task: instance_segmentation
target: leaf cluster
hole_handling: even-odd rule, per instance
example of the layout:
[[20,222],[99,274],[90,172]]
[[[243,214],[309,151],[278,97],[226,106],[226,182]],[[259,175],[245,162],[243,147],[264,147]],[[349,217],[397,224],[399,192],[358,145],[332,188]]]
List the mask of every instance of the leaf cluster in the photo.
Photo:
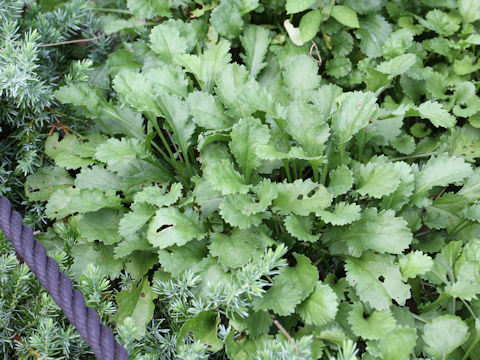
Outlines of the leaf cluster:
[[141,343],[150,334],[149,322],[163,320],[169,331],[151,354],[163,351],[179,358],[280,359],[349,359],[474,358],[479,351],[480,284],[478,139],[478,33],[480,10],[474,1],[360,1],[310,1],[262,2],[251,0],[208,2],[128,0],[125,7],[104,17],[104,31],[117,34],[123,41],[95,71],[96,77],[67,83],[55,92],[56,100],[72,106],[77,116],[94,120],[88,132],[61,137],[55,134],[46,139],[45,153],[56,166],[43,167],[26,181],[26,195],[31,201],[46,202],[45,213],[50,220],[69,224],[77,235],[71,249],[73,275],[79,278],[85,266],[93,265],[112,280],[128,274],[134,281],[115,296],[119,311],[112,317],[130,353],[140,359],[148,355]]

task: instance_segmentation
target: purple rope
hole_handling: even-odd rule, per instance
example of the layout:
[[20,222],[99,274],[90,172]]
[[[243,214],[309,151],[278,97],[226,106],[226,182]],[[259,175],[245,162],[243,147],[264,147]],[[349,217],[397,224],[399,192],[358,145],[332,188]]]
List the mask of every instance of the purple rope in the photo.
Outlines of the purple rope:
[[83,294],[77,290],[73,288],[70,278],[59,270],[58,263],[47,255],[44,245],[34,239],[33,232],[30,227],[22,225],[22,216],[17,212],[12,210],[10,203],[3,195],[0,199],[0,228],[13,245],[18,255],[23,258],[31,270],[37,277],[42,286],[48,291],[54,300],[64,313],[67,319],[74,325],[85,342],[89,344],[97,358],[101,360],[128,360],[128,355],[124,347],[115,341],[112,331],[106,326],[101,323],[98,315],[95,310],[87,306]]

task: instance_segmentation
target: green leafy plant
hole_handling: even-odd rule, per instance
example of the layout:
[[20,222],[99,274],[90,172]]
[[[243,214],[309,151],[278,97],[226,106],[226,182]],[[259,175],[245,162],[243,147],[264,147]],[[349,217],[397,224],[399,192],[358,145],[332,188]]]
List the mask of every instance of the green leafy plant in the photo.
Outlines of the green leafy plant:
[[149,321],[160,321],[169,331],[151,352],[184,359],[224,358],[237,359],[469,359],[479,354],[479,219],[478,120],[478,31],[480,11],[473,1],[412,1],[264,2],[240,0],[215,2],[167,2],[127,1],[127,8],[104,17],[105,32],[121,31],[122,44],[95,72],[97,76],[63,85],[54,95],[60,102],[74,106],[78,116],[91,120],[90,131],[62,137],[55,133],[46,140],[45,153],[56,166],[43,168],[27,179],[26,194],[31,201],[46,201],[46,216],[57,223],[67,222],[78,234],[71,249],[73,275],[78,278],[90,263],[113,280],[128,273],[134,281],[116,295],[118,310],[114,317],[121,339],[133,356],[145,359],[144,337],[149,337]]

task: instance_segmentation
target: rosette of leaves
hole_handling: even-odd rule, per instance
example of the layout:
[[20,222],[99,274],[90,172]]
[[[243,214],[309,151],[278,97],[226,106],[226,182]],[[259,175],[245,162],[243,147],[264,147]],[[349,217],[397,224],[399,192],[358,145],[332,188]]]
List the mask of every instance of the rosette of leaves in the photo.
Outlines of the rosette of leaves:
[[[441,30],[444,36],[463,36],[459,27],[445,32],[451,21],[473,34],[477,19],[465,14],[463,2],[447,7],[445,22],[427,3],[343,2],[330,9],[321,29],[352,38],[352,57],[357,77],[335,80],[310,55],[308,46],[299,46],[284,36],[280,27],[247,24],[262,17],[267,7],[256,1],[237,1],[187,7],[173,3],[169,11],[151,10],[150,23],[127,28],[126,32],[139,34],[108,57],[100,87],[97,81],[71,83],[56,91],[57,100],[75,107],[79,115],[96,120],[88,134],[48,137],[45,152],[56,166],[43,168],[27,180],[26,192],[31,201],[46,201],[46,214],[51,220],[66,221],[79,232],[72,250],[72,271],[79,276],[86,265],[94,264],[113,280],[126,270],[136,281],[134,286],[117,294],[118,312],[114,318],[120,326],[133,325],[133,336],[141,340],[150,319],[164,318],[175,337],[174,348],[183,354],[196,348],[232,359],[334,358],[403,359],[422,356],[439,359],[451,356],[465,359],[478,352],[479,264],[477,247],[479,180],[475,140],[479,133],[444,101],[431,98],[425,86],[428,74],[434,72],[421,39]],[[398,37],[405,36],[403,29],[419,31],[404,50],[396,51]],[[287,13],[301,13],[314,5],[310,1],[287,2]],[[323,33],[322,40],[334,50],[323,61],[345,45]],[[455,84],[471,95],[471,87],[454,75]],[[447,73],[454,65],[446,63],[438,68]],[[344,20],[343,11],[358,22]],[[320,55],[328,51],[318,44]],[[234,14],[230,24],[225,14]]]

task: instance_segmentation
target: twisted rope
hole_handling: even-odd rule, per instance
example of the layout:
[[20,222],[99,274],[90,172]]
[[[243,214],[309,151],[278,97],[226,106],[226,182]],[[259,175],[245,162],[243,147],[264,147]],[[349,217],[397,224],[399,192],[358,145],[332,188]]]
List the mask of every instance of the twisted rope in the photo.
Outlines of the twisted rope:
[[58,263],[47,255],[44,245],[34,239],[33,232],[30,227],[22,225],[22,216],[17,212],[12,210],[10,203],[5,197],[0,197],[0,228],[13,245],[18,255],[23,258],[31,270],[37,277],[42,286],[49,292],[54,300],[64,313],[67,319],[74,325],[85,342],[89,344],[97,358],[101,360],[128,360],[128,354],[121,344],[116,343],[112,332],[109,328],[101,323],[98,315],[95,310],[87,306],[83,294],[77,290],[73,288],[70,278],[59,270]]

